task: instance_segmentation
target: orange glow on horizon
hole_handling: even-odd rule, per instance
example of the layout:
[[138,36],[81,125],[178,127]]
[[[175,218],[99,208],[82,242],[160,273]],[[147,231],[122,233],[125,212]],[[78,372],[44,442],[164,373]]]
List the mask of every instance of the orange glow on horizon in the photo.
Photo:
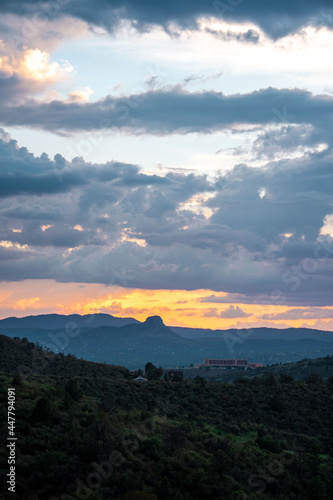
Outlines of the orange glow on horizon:
[[[0,287],[0,317],[21,316],[54,313],[67,315],[75,313],[84,315],[88,314],[105,313],[121,317],[134,317],[143,322],[148,316],[157,315],[161,316],[166,325],[199,328],[221,329],[236,328],[249,328],[262,326],[280,328],[305,326],[311,328],[333,330],[333,321],[329,317],[333,315],[333,308],[318,308],[322,311],[328,309],[328,319],[306,319],[302,318],[285,320],[273,319],[274,315],[286,312],[296,307],[228,302],[228,294],[204,289],[191,291],[181,290],[148,290],[123,288],[118,286],[108,286],[100,284],[68,283],[58,283],[52,280],[27,280],[20,282],[3,283]],[[203,302],[202,300],[212,295],[226,302]],[[297,307],[300,311],[305,312],[310,308],[302,307]],[[270,315],[271,319],[262,319],[262,315]]]

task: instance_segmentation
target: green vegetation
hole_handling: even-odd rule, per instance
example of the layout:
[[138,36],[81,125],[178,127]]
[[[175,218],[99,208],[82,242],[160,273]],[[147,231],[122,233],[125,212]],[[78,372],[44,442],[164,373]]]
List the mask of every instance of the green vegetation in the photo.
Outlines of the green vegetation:
[[160,380],[160,379],[163,374],[163,370],[162,368],[158,368],[153,364],[151,362],[147,362],[145,366],[145,373],[148,380]]
[[[272,375],[263,377],[244,378],[229,384],[207,382],[201,378],[174,383],[162,380],[150,380],[146,383],[134,382],[134,374],[123,368],[77,360],[72,356],[55,355],[37,349],[28,342],[19,342],[0,336],[0,364],[1,436],[7,436],[6,411],[7,387],[16,386],[17,484],[17,498],[28,500],[88,499],[93,500],[180,500],[227,499],[327,500],[332,498],[333,440],[333,385],[313,378],[307,383]],[[7,453],[4,448],[0,453],[1,481],[5,485],[8,470]],[[157,369],[149,364],[145,371]],[[4,498],[14,498],[9,492]]]

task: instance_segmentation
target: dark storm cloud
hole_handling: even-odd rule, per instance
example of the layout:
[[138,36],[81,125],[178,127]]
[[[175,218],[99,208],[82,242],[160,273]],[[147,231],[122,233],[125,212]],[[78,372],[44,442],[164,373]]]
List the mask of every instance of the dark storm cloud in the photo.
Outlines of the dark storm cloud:
[[[272,246],[272,252],[283,256],[285,247],[290,248],[294,245],[294,254],[298,256],[297,245],[305,247],[308,242],[313,243],[318,236],[325,216],[332,211],[332,191],[331,187],[333,182],[332,155],[328,153],[307,156],[299,159],[276,162],[271,164],[270,168],[262,169],[251,168],[244,165],[237,166],[228,174],[220,179],[217,186],[220,192],[216,197],[208,202],[209,206],[217,209],[211,219],[212,223],[225,224],[234,229],[240,231],[246,228],[259,239],[264,239],[266,243],[279,245],[275,251]],[[284,238],[284,234],[292,234],[291,238]]]
[[[1,138],[5,136],[4,131],[0,128],[0,197],[6,197],[15,195],[34,194],[50,194],[69,191],[75,186],[77,186],[85,182],[81,175],[66,169],[66,161],[59,155],[56,156],[52,162],[45,153],[38,158],[33,155],[24,147],[19,148],[16,141],[12,140],[7,141]],[[62,183],[54,182],[55,176],[55,172],[59,167],[64,169]]]
[[[169,173],[163,176],[142,174],[137,166],[114,162],[103,165],[86,163],[79,157],[68,163],[58,154],[53,161],[45,155],[37,157],[20,147],[2,130],[0,144],[0,171],[4,180],[11,179],[11,191],[0,199],[0,275],[4,281],[34,278],[52,278],[63,282],[114,283],[133,288],[158,289],[205,289],[228,292],[228,297],[205,297],[206,302],[234,303],[263,301],[280,288],[279,303],[299,305],[327,305],[332,303],[333,237],[319,235],[326,216],[332,214],[333,156],[329,149],[321,153],[306,154],[301,158],[270,163],[260,168],[239,165],[213,182],[204,175],[181,173]],[[202,205],[193,206],[193,197],[204,194],[212,196]],[[46,176],[49,182],[39,183],[40,176]],[[22,175],[29,189],[22,189]],[[212,216],[206,215],[209,208]]]
[[183,28],[197,28],[197,18],[204,16],[212,17],[213,16],[236,22],[252,22],[262,28],[271,37],[278,38],[310,24],[318,27],[323,26],[332,27],[332,0],[304,0],[300,2],[291,2],[287,0],[253,0],[249,2],[245,0],[227,0],[223,1],[215,0],[211,2],[204,0],[184,0],[180,2],[176,0],[170,0],[163,2],[157,2],[153,0],[100,0],[93,2],[86,0],[56,0],[52,2],[37,0],[2,0],[0,7],[0,12],[38,18],[51,18],[69,15],[85,21],[96,26],[101,26],[112,31],[122,19],[131,20],[134,26],[141,30],[147,29],[150,25],[157,24],[168,30],[172,22]]
[[[236,230],[227,225],[210,223],[208,226],[204,224],[205,218],[203,217],[197,217],[197,221],[201,221],[201,227],[195,228],[190,228],[186,230],[180,231],[178,227],[169,226],[167,233],[161,227],[154,231],[148,229],[148,231],[143,228],[140,233],[151,246],[161,246],[168,247],[176,243],[189,245],[194,248],[209,249],[227,257],[231,256],[237,246],[242,246],[253,252],[265,251],[265,242],[259,238],[245,228],[241,230]],[[183,212],[185,222],[187,214]],[[138,236],[138,234],[133,233],[133,236]],[[192,223],[194,222],[192,215]]]
[[101,240],[95,235],[93,230],[83,231],[71,228],[66,224],[51,225],[49,228],[42,230],[39,224],[35,223],[25,223],[21,233],[13,233],[9,231],[7,234],[2,233],[6,241],[9,239],[13,242],[21,244],[26,244],[32,247],[45,247],[50,246],[54,247],[73,248],[82,245],[103,245],[103,241]]
[[5,197],[20,194],[30,194],[47,193],[51,194],[70,190],[73,185],[79,184],[78,180],[72,173],[64,174],[63,183],[59,184],[54,182],[54,176],[51,172],[49,175],[41,175],[33,179],[27,175],[21,175],[19,179],[17,178],[13,179],[0,175],[0,197]]
[[[10,197],[20,195],[39,195],[65,193],[84,184],[97,182],[102,184],[112,182],[115,188],[120,187],[143,186],[168,183],[167,179],[152,175],[141,174],[137,166],[118,162],[109,162],[104,165],[94,165],[84,162],[81,158],[76,158],[71,162],[66,161],[61,155],[57,154],[52,161],[44,152],[40,157],[36,157],[24,147],[18,147],[17,141],[11,140],[4,130],[0,128],[0,197]],[[28,218],[34,218],[31,208],[23,217]],[[15,211],[8,211],[8,216],[15,217]],[[45,215],[52,218],[55,214]]]
[[221,93],[211,91],[192,93],[185,91],[182,87],[178,86],[166,91],[151,91],[141,94],[118,98],[110,96],[94,103],[68,103],[57,101],[41,103],[31,99],[23,105],[3,107],[0,122],[7,125],[29,126],[57,132],[103,129],[141,134],[164,135],[174,133],[183,134],[196,132],[203,133],[211,133],[240,124],[262,125],[275,123],[284,124],[312,124],[326,131],[332,126],[333,106],[333,97],[328,95],[314,95],[308,91],[297,89],[280,89],[271,88],[263,89],[246,94],[225,95]]
[[[22,258],[22,251],[14,247],[9,248],[5,248],[1,246],[0,247],[0,262],[3,261],[4,263],[4,267],[9,261],[16,260],[21,260]],[[25,257],[28,258],[33,255],[33,253],[29,251],[25,253]],[[1,263],[0,266],[1,268]]]
[[0,211],[1,215],[7,218],[29,220],[37,220],[41,222],[51,222],[62,219],[62,213],[60,207],[45,206],[35,205],[29,206],[29,208],[21,204],[7,209],[3,209]]

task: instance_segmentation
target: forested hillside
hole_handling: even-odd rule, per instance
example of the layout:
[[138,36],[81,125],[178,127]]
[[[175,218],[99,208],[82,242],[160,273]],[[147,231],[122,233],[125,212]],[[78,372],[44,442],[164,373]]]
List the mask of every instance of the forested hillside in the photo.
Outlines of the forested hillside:
[[[268,375],[247,380],[242,378],[230,384],[208,382],[201,377],[181,382],[151,381],[146,383],[133,381],[136,375],[123,368],[77,360],[71,356],[55,355],[41,351],[32,344],[1,337],[1,373],[1,436],[7,435],[6,411],[7,387],[16,387],[17,483],[17,497],[27,500],[90,499],[144,500],[261,499],[330,499],[333,488],[333,422],[333,386],[331,378],[325,384],[317,377],[310,378],[307,383]],[[7,450],[1,449],[1,484],[5,484],[7,471]],[[10,492],[3,498],[14,498]]]

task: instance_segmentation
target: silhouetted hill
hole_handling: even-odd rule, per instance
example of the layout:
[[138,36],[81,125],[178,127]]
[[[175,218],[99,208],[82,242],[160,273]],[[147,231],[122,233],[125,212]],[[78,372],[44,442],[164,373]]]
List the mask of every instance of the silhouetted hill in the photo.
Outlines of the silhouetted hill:
[[73,354],[78,357],[89,360],[121,365],[134,369],[144,366],[148,359],[154,358],[159,365],[190,363],[192,359],[188,353],[195,354],[196,344],[178,335],[166,326],[159,316],[148,317],[145,322],[129,324],[120,327],[100,326],[96,328],[82,328],[72,323],[67,323],[67,328],[50,330],[33,328],[2,328],[0,332],[13,338],[24,337],[33,342],[38,343],[54,352],[61,352],[65,354]]
[[33,374],[69,376],[92,376],[123,377],[128,375],[128,369],[107,364],[100,364],[78,359],[70,354],[66,356],[62,353],[56,354],[52,352],[48,352],[39,348],[31,342],[13,339],[0,334],[0,369],[7,373],[19,373],[23,376],[29,376]]
[[181,357],[186,350],[193,342],[183,338],[164,325],[162,319],[157,316],[149,317],[144,323],[125,325],[121,327],[111,327],[103,326],[96,328],[87,330],[83,330],[81,334],[71,338],[66,352],[74,352],[76,356],[91,360],[104,362],[105,361],[123,365],[132,368],[137,368],[145,365],[148,359],[154,358],[158,364],[164,365],[167,360],[171,360],[174,352],[179,350]]
[[48,314],[43,315],[29,316],[21,318],[12,317],[0,320],[0,329],[11,328],[35,328],[51,330],[56,329],[73,327],[74,324],[77,327],[85,328],[89,327],[94,328],[101,326],[115,326],[117,327],[133,323],[139,323],[139,321],[133,318],[121,318],[106,314],[81,315],[75,314],[70,315]]

